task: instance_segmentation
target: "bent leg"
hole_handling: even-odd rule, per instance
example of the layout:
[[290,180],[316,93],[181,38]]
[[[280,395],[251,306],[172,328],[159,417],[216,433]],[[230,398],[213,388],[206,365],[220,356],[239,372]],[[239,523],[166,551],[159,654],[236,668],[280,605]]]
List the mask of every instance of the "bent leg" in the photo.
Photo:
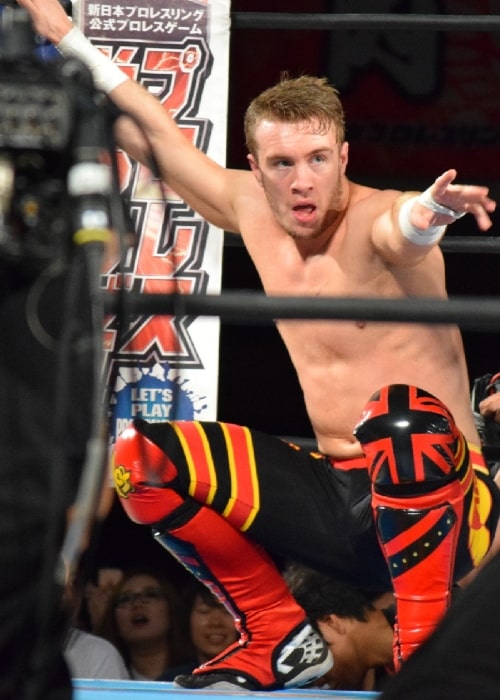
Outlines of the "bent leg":
[[143,524],[153,524],[162,520],[188,498],[215,510],[235,527],[281,560],[291,559],[324,571],[357,585],[386,591],[390,581],[372,522],[371,509],[371,485],[365,460],[337,462],[317,453],[311,453],[274,437],[240,426],[222,423],[186,421],[148,424],[137,420],[117,441],[117,450],[121,455],[126,448],[126,461],[115,456],[115,484],[121,503],[131,519]]
[[272,689],[304,685],[326,672],[332,666],[330,655],[320,636],[305,619],[305,614],[291,595],[283,579],[264,550],[255,544],[214,511],[193,501],[186,501],[183,507],[154,528],[154,535],[161,544],[204,583],[231,612],[240,635],[239,641],[189,675],[175,678],[176,685],[194,689],[206,687],[224,689],[236,686],[247,690]]
[[474,543],[468,536],[469,567],[484,555],[490,542],[488,529],[485,525],[491,511],[492,501],[488,489],[481,486],[473,467],[467,443],[444,404],[423,390],[405,385],[392,385],[382,389],[372,397],[355,432],[370,463],[370,475],[372,482],[372,502],[377,533],[387,561],[397,603],[397,621],[395,631],[395,665],[399,665],[425,640],[438,624],[449,605],[451,588],[455,571],[455,557],[459,541],[470,528],[478,511],[478,496],[488,499],[486,518],[482,518],[482,541]]
[[242,532],[250,528],[260,510],[259,483],[250,431],[238,426],[184,422],[165,424],[148,424],[137,422],[117,439],[114,460],[115,482],[126,512],[136,522],[152,525],[155,538],[187,568],[208,586],[232,613],[240,633],[239,641],[189,676],[177,677],[176,682],[184,688],[239,688],[254,690],[303,685],[324,674],[332,662],[327,646],[306,620],[304,612],[293,599],[277,569],[264,550]]

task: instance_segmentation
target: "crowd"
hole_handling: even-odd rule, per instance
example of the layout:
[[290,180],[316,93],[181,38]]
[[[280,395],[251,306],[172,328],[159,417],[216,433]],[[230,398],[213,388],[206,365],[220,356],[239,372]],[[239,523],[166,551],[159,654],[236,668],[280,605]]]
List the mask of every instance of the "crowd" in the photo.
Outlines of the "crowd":
[[154,564],[126,569],[100,569],[89,574],[84,557],[78,571],[69,572],[61,606],[62,613],[67,616],[67,630],[63,644],[65,658],[73,678],[81,678],[153,681],[171,681],[178,673],[187,672],[216,655],[237,640],[237,633],[232,616],[202,583],[188,581],[184,586],[169,580],[168,567],[161,568],[161,561]]

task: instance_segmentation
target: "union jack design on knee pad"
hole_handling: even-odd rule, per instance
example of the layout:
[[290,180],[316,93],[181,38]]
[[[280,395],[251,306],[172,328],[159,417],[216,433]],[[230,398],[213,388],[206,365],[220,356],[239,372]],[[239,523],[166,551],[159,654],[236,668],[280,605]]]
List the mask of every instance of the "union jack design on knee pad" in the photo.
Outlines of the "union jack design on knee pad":
[[416,387],[407,385],[391,385],[381,389],[370,399],[354,432],[370,462],[372,482],[381,488],[394,486],[398,484],[440,481],[450,475],[454,476],[459,442],[465,442],[450,412],[440,400],[427,392]]

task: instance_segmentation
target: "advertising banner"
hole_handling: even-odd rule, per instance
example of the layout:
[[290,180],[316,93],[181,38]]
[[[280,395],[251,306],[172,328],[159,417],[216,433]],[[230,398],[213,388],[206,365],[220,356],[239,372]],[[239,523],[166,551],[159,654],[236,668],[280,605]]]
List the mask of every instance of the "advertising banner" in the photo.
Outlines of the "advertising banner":
[[[139,0],[133,3],[95,2],[80,0],[75,6],[74,16],[80,27],[96,46],[159,99],[191,141],[221,164],[225,163],[227,112],[229,26],[229,0]],[[108,318],[105,329],[106,371],[113,380],[111,439],[117,436],[133,417],[159,422],[174,419],[215,419],[217,402],[219,319],[181,316],[136,316],[120,331],[118,347],[118,326],[116,317]],[[115,263],[104,272],[103,287],[112,292],[120,287],[144,293],[220,293],[223,233],[203,220],[149,170],[119,151],[118,158],[122,194],[128,204],[137,239],[120,271]]]

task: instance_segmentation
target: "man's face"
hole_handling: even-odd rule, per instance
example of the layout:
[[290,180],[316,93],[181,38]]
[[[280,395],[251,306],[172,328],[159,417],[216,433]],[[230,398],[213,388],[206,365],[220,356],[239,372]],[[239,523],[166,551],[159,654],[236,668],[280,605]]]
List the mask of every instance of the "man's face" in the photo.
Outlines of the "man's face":
[[271,208],[278,222],[289,235],[298,240],[311,240],[320,237],[337,218],[346,205],[346,194],[344,190],[344,178],[348,157],[348,143],[338,144],[335,131],[332,125],[327,131],[319,129],[315,122],[287,123],[263,120],[257,125],[255,136],[257,147],[256,157],[248,156],[250,166],[257,180],[263,188]]
[[330,648],[334,661],[333,666],[322,679],[331,689],[354,690],[359,690],[363,688],[363,683],[368,670],[360,659],[356,649],[354,630],[354,626],[362,623],[350,618],[340,618],[334,615],[330,615],[317,622],[319,630]]

